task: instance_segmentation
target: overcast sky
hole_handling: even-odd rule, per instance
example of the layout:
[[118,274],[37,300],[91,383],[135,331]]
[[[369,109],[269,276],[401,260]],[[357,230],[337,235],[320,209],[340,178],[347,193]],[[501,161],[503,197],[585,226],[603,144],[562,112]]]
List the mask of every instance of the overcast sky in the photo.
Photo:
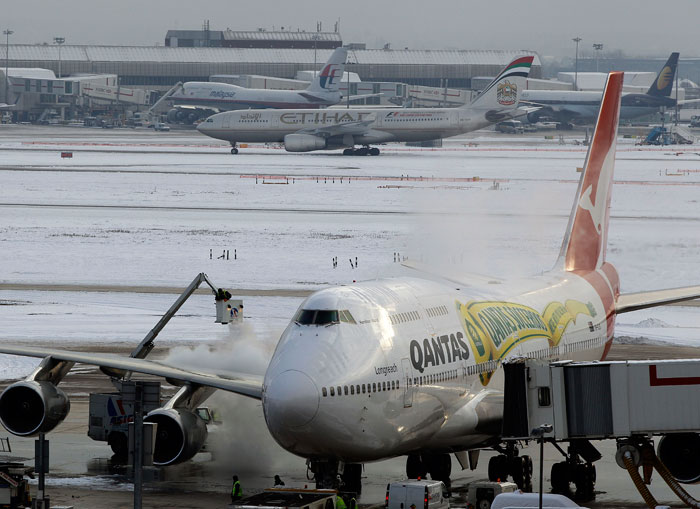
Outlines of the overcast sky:
[[700,39],[698,31],[700,0],[670,0],[663,2],[636,0],[478,0],[360,0],[348,1],[326,0],[259,0],[254,2],[234,0],[63,0],[59,2],[40,0],[3,0],[0,4],[0,29],[14,30],[10,43],[30,43],[51,42],[56,35],[66,37],[66,44],[163,45],[167,29],[199,29],[208,18],[212,30],[234,29],[251,30],[258,27],[315,30],[316,21],[322,21],[324,30],[332,31],[335,22],[340,18],[340,31],[345,42],[366,42],[371,49],[391,42],[391,48],[440,49],[532,49],[543,55],[574,55],[573,37],[581,36],[580,51],[592,53],[592,43],[604,43],[604,50],[621,50],[631,56],[664,56],[673,51],[680,51],[682,56],[700,56]]

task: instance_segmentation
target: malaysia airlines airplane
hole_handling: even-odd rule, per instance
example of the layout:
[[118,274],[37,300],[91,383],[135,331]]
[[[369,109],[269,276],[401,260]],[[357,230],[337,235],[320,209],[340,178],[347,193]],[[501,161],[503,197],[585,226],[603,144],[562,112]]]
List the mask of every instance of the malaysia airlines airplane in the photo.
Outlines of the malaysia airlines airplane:
[[193,107],[202,109],[202,115],[194,114],[193,120],[214,112],[242,109],[271,108],[316,108],[325,107],[339,103],[342,98],[339,88],[344,72],[348,48],[338,47],[333,52],[322,70],[305,90],[284,90],[252,89],[224,83],[210,82],[187,82],[182,85],[181,89],[171,95],[167,100],[177,106],[188,107],[190,111],[176,108],[168,112],[168,121],[174,121],[187,118],[191,114]]
[[[525,90],[522,95],[521,104],[540,108],[528,114],[528,121],[534,123],[543,118],[548,118],[570,127],[570,123],[578,123],[595,120],[599,110],[603,93],[593,91]],[[676,106],[676,100],[670,97],[679,57],[679,53],[674,51],[657,75],[654,81],[646,93],[623,93],[621,100],[621,108],[620,119],[629,120],[658,112],[662,108],[671,108]],[[696,101],[679,101],[679,105]]]
[[515,446],[501,447],[500,431],[503,413],[503,363],[514,357],[585,360],[604,359],[611,346],[616,314],[700,297],[700,286],[622,295],[617,271],[606,259],[609,214],[623,73],[609,75],[595,132],[592,139],[557,262],[550,272],[534,277],[506,281],[466,274],[448,279],[418,271],[414,276],[375,280],[319,290],[304,301],[282,335],[263,378],[239,373],[194,371],[149,360],[96,353],[0,345],[1,353],[45,358],[29,378],[9,385],[0,396],[0,421],[13,435],[28,436],[52,430],[69,413],[69,399],[57,385],[76,362],[155,375],[182,382],[183,388],[161,408],[150,412],[145,420],[158,423],[154,462],[163,466],[187,460],[199,451],[206,437],[206,425],[193,411],[217,388],[261,400],[267,429],[283,448],[306,459],[319,487],[337,486],[339,476],[348,491],[360,491],[362,463],[407,455],[407,475],[412,478],[429,473],[433,478],[449,481],[452,452],[463,463],[475,467],[479,449],[491,447],[503,452],[489,461],[489,478],[504,480],[510,474],[524,489],[530,488],[531,460],[518,454]]
[[[305,109],[291,110],[241,111],[220,113],[212,116],[197,126],[198,130],[207,136],[231,142],[233,155],[238,153],[237,142],[283,142],[287,151],[298,152],[345,148],[344,155],[379,155],[379,149],[369,145],[390,142],[437,140],[476,130],[503,120],[526,114],[535,108],[519,108],[517,102],[525,86],[534,56],[528,56],[514,59],[478,97],[469,104],[459,108],[389,108],[330,109],[322,111]],[[356,151],[354,145],[362,145]]]

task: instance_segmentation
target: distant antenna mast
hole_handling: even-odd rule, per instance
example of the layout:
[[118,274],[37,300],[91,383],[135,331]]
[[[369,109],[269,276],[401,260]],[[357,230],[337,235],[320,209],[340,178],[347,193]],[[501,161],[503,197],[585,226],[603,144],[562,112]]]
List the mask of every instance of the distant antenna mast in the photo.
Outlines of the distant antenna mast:
[[210,27],[209,20],[204,20],[203,27],[205,38],[206,43],[205,44],[206,48],[211,46],[210,41]]

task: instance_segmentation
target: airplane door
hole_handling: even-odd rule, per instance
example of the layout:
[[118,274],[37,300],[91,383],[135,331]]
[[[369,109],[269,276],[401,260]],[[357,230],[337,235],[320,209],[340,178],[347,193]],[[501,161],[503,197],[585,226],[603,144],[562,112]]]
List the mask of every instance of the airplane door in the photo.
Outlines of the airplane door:
[[413,372],[411,364],[409,358],[403,358],[402,361],[403,378],[404,394],[404,408],[412,407],[414,386],[413,383]]
[[231,115],[222,115],[222,128],[230,128],[230,121]]

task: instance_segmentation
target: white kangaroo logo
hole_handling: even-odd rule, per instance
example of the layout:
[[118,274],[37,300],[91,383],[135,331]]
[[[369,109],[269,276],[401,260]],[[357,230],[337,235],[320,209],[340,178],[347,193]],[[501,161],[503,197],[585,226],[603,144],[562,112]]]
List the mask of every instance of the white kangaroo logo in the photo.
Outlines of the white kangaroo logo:
[[595,203],[591,200],[592,189],[592,185],[585,189],[582,193],[579,203],[580,208],[589,212],[598,234],[602,234],[604,215],[610,183],[610,172],[608,168],[614,160],[614,155],[615,151],[613,143],[601,166],[598,177],[598,182]]

